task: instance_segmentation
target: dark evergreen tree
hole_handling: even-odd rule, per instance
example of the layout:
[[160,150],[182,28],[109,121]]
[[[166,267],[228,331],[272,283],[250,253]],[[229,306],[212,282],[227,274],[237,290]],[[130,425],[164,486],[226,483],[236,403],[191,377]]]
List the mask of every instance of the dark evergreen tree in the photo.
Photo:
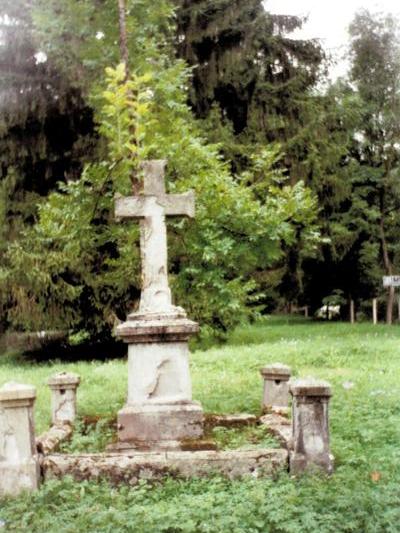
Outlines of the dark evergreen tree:
[[83,160],[88,156],[93,130],[92,111],[83,99],[79,89],[71,87],[68,82],[41,51],[35,39],[32,21],[32,11],[35,1],[6,0],[1,3],[0,14],[1,39],[0,44],[0,184],[3,242],[18,234],[21,224],[33,221],[37,202],[55,186],[56,182],[76,178],[81,172]]
[[217,102],[223,115],[233,123],[235,133],[239,134],[250,126],[263,131],[266,140],[277,141],[277,131],[284,133],[286,122],[290,117],[296,118],[298,103],[292,96],[306,91],[316,83],[322,58],[321,47],[315,42],[290,39],[286,34],[301,26],[303,21],[297,17],[272,15],[265,11],[262,0],[177,0],[177,45],[179,55],[193,66],[193,84],[190,96],[192,106],[198,116],[204,118]]

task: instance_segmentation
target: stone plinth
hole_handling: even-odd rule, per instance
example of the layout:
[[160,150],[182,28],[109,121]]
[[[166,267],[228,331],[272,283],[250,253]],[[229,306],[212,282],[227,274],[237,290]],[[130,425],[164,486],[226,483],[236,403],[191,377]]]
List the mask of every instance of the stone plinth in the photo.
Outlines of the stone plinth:
[[262,405],[263,411],[281,410],[283,411],[288,410],[289,398],[289,380],[291,376],[291,369],[285,365],[277,363],[260,369],[260,372],[264,380],[263,400]]
[[182,441],[201,437],[203,433],[203,412],[199,403],[192,401],[192,390],[189,363],[188,339],[198,330],[198,324],[187,319],[183,310],[176,308],[176,312],[162,315],[153,313],[143,314],[139,313],[130,315],[127,321],[117,328],[117,336],[128,343],[128,398],[126,406],[118,413],[118,442],[117,449],[123,450],[131,448],[142,450],[158,450],[179,449]]
[[309,378],[295,381],[290,386],[290,392],[293,397],[292,415],[293,439],[293,450],[290,457],[290,471],[295,474],[302,472],[313,467],[321,469],[330,474],[333,470],[333,458],[330,453],[328,408],[331,395],[331,386],[326,382]]
[[52,423],[57,424],[73,423],[76,417],[76,401],[77,389],[80,383],[80,378],[77,374],[62,372],[51,377],[48,381],[48,385],[51,390],[51,401]]
[[36,390],[33,386],[9,383],[0,388],[0,496],[15,496],[24,491],[32,491],[38,488],[40,472],[35,448],[34,429],[33,407],[36,396]]

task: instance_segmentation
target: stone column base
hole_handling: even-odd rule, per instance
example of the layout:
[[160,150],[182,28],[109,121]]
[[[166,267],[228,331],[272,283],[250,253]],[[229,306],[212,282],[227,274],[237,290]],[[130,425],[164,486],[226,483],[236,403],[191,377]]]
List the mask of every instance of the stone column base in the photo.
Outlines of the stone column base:
[[333,473],[334,469],[334,458],[332,454],[329,454],[327,457],[325,454],[318,457],[313,458],[312,462],[310,462],[309,458],[304,454],[293,452],[291,452],[289,457],[290,467],[290,473],[294,475],[301,474],[307,471],[320,470],[325,472],[329,474]]
[[30,492],[38,489],[40,477],[40,470],[38,462],[35,458],[19,464],[15,464],[7,462],[0,462],[0,497],[9,496],[17,496],[22,492],[26,491]]
[[128,405],[118,412],[118,444],[113,448],[121,451],[125,449],[152,450],[167,450],[180,449],[183,441],[201,438],[203,434],[204,415],[200,404],[196,402],[182,402],[170,404],[150,404]]

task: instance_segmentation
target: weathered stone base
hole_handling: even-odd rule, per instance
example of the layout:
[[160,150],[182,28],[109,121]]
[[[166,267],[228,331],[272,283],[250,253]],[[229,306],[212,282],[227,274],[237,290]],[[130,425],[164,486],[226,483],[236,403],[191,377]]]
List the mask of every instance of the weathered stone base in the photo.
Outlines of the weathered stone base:
[[203,433],[204,416],[200,404],[193,402],[172,404],[149,404],[134,406],[126,405],[118,414],[118,440],[123,449],[127,443],[130,448],[141,450],[156,450],[179,449],[179,442],[189,439],[196,439],[202,437]]
[[221,452],[211,451],[151,453],[117,454],[56,455],[49,455],[42,458],[42,471],[45,480],[63,477],[70,474],[76,481],[106,479],[115,484],[126,483],[133,485],[137,484],[140,480],[160,480],[168,476],[181,478],[200,477],[218,473],[231,479],[248,476],[259,477],[270,477],[282,470],[287,470],[288,460],[288,451],[280,449],[267,449],[247,451],[225,451]]
[[296,475],[301,474],[307,471],[310,472],[318,471],[319,470],[329,474],[333,473],[334,469],[334,457],[330,453],[328,457],[325,454],[320,457],[313,457],[312,463],[306,455],[299,453],[291,452],[289,457],[290,467],[290,473]]
[[40,470],[38,460],[34,458],[18,465],[6,462],[0,462],[0,497],[9,496],[17,496],[24,491],[28,491],[30,492],[38,489],[40,478]]
[[73,433],[73,428],[72,424],[64,423],[66,424],[60,424],[54,425],[45,433],[36,438],[36,446],[38,453],[45,454],[51,453],[56,451],[62,443],[68,440],[72,437]]

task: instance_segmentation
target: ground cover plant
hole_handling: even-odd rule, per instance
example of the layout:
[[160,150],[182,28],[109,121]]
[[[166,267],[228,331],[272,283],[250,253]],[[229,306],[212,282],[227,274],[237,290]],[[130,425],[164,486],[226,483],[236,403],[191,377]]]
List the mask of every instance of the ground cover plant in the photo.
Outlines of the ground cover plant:
[[[0,502],[0,529],[7,531],[53,532],[126,531],[149,533],[290,532],[399,532],[400,519],[400,327],[317,323],[302,321],[291,322],[285,318],[270,318],[261,323],[241,328],[232,333],[226,345],[193,353],[192,360],[194,395],[208,412],[259,412],[262,390],[259,367],[278,361],[291,365],[296,375],[321,377],[332,383],[334,395],[331,404],[332,449],[336,459],[336,471],[332,477],[306,476],[297,480],[284,473],[274,480],[249,479],[231,482],[220,478],[187,481],[169,480],[153,487],[144,483],[136,488],[124,487],[114,488],[106,484],[76,483],[69,479],[45,484],[38,493]],[[83,378],[79,393],[80,416],[101,416],[111,418],[124,402],[127,374],[125,361],[32,364],[11,356],[1,356],[0,361],[0,384],[12,380],[35,384],[38,388],[36,419],[38,433],[48,428],[50,409],[46,380],[51,374],[65,369],[79,373]]]

